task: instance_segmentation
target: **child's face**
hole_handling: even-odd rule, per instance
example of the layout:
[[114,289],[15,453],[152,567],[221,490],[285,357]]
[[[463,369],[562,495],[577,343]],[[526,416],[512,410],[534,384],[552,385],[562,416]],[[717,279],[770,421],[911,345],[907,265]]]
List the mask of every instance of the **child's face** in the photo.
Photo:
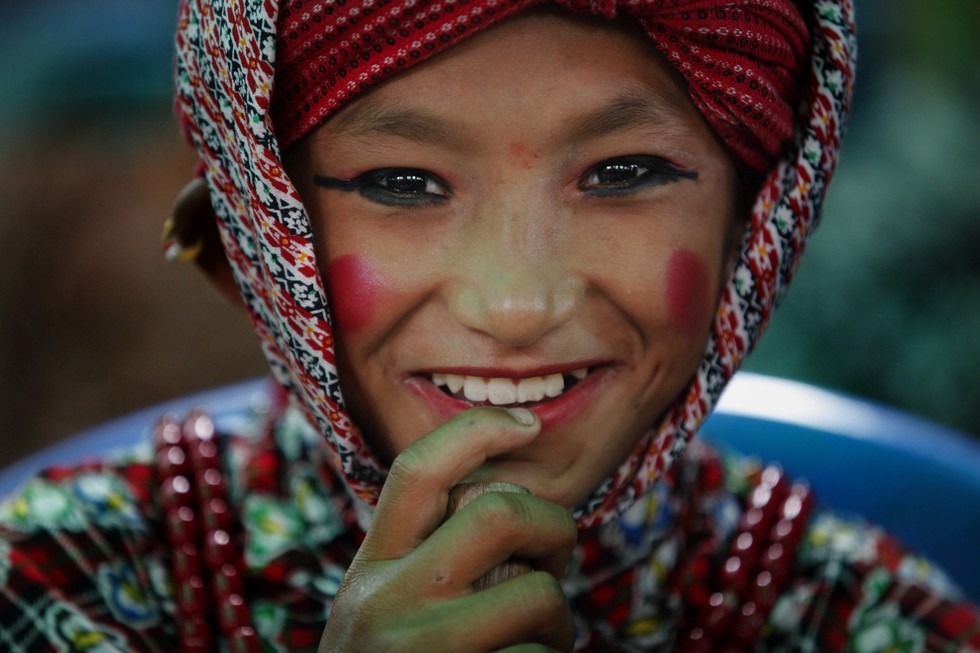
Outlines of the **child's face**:
[[294,149],[287,164],[315,224],[322,271],[331,294],[340,377],[348,409],[379,455],[387,460],[456,413],[490,398],[503,405],[528,404],[541,418],[544,430],[533,444],[488,464],[488,476],[525,485],[536,494],[570,507],[577,503],[617,466],[689,382],[702,355],[727,264],[735,198],[734,166],[696,111],[677,77],[641,37],[611,26],[596,26],[548,14],[531,14],[494,28],[380,85],[343,110]]

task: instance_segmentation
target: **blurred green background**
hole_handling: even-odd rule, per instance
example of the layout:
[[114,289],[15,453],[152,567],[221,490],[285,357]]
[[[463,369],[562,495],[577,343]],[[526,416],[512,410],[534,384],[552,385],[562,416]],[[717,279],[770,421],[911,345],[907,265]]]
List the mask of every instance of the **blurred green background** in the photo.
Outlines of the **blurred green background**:
[[[170,111],[171,42],[176,0],[43,0],[36,3],[0,3],[0,413],[3,425],[0,466],[63,436],[149,403],[264,372],[265,366],[245,318],[202,284],[192,268],[162,262],[158,232],[177,191],[190,179],[194,158],[181,141]],[[910,410],[976,435],[980,432],[980,71],[980,4],[974,0],[858,0],[860,55],[858,87],[850,129],[823,220],[787,298],[746,368],[839,389]]]
[[746,369],[804,380],[893,404],[975,434],[980,434],[980,119],[980,3],[975,0],[883,0],[858,2],[859,63],[856,98],[838,172],[831,186],[822,223],[809,246],[790,291]]

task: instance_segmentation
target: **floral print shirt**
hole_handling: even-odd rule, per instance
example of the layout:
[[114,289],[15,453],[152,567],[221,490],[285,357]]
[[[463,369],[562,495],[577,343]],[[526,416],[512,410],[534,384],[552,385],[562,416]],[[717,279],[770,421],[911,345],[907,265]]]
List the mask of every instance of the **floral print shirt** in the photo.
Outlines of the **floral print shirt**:
[[[575,615],[578,637],[576,651],[743,651],[980,652],[980,614],[933,565],[909,553],[879,529],[815,509],[778,551],[792,550],[779,561],[767,541],[755,546],[756,565],[749,576],[732,573],[730,557],[751,554],[751,511],[763,501],[766,478],[778,480],[784,496],[806,497],[806,488],[749,459],[718,453],[695,442],[660,484],[617,521],[583,532],[563,585]],[[153,446],[148,443],[93,464],[48,470],[34,477],[0,505],[0,649],[13,653],[82,652],[176,652],[183,615],[177,608],[183,587],[175,579],[175,559],[181,536],[162,509],[168,486],[159,479]],[[286,409],[270,417],[257,417],[239,433],[215,435],[240,549],[232,571],[242,577],[247,609],[263,652],[315,652],[335,594],[370,520],[370,511],[351,497],[329,466],[321,439],[296,410]],[[778,591],[758,595],[759,578]],[[781,501],[782,512],[808,502]],[[228,650],[228,642],[217,638],[213,650]]]

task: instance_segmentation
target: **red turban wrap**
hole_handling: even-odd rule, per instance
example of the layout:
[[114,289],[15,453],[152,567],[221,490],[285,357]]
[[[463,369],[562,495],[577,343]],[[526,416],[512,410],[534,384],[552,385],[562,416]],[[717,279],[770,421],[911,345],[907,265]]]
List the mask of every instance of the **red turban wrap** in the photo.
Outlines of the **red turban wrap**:
[[[691,98],[739,167],[764,172],[774,163],[793,133],[801,65],[805,62],[808,33],[804,21],[792,0],[734,0],[722,6],[715,0],[558,0],[557,4],[580,16],[614,18],[622,16],[634,18],[656,47],[686,79]],[[362,91],[500,21],[540,4],[545,0],[379,0],[360,2],[340,0],[289,0],[280,7],[275,85],[271,110],[281,148],[286,149]]]

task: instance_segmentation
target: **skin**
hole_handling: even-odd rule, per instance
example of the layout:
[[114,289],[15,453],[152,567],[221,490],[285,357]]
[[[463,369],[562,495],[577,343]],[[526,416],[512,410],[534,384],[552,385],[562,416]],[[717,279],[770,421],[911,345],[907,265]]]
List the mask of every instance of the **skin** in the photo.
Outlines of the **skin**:
[[[372,89],[298,144],[286,159],[287,169],[315,223],[320,263],[336,308],[338,367],[347,407],[375,450],[387,462],[447,420],[419,392],[433,370],[483,370],[483,376],[528,377],[551,365],[571,369],[587,361],[603,368],[603,387],[581,412],[524,447],[496,458],[476,476],[517,483],[562,506],[573,507],[618,465],[687,384],[702,355],[723,276],[730,261],[735,191],[735,168],[672,71],[643,37],[615,26],[582,22],[556,15],[536,13],[503,23]],[[650,155],[670,162],[683,172],[627,194],[600,197],[581,188],[596,164],[628,155]],[[369,171],[393,167],[421,170],[432,184],[411,205],[393,205],[352,188],[324,187],[316,178],[350,182]],[[371,308],[357,307],[358,318],[350,321],[346,297],[366,297]],[[645,110],[615,111],[615,102],[634,98]],[[338,259],[361,274],[330,275]]]
[[[583,22],[537,11],[496,26],[370,90],[297,145],[285,162],[318,231],[318,256],[333,302],[340,379],[350,412],[379,456],[392,466],[370,529],[336,597],[319,651],[571,651],[575,639],[570,609],[558,583],[576,541],[576,528],[569,511],[612,471],[686,386],[702,355],[723,278],[733,258],[736,170],[686,95],[682,83],[642,37],[619,26]],[[573,369],[589,363],[591,392],[559,421],[527,410],[478,407],[448,415],[434,407],[428,372],[477,368],[509,377],[530,376],[545,368]],[[527,486],[535,496],[492,493],[478,498],[443,523],[449,489],[463,480],[498,479]],[[399,195],[399,204],[356,181],[372,170],[395,167],[422,171],[422,183]],[[470,585],[493,567],[514,554],[532,561],[536,571],[476,593]],[[649,182],[609,194],[609,167],[596,165],[634,155],[644,156],[643,165],[621,168]],[[650,161],[670,162],[650,173]]]
[[672,323],[686,329],[693,334],[699,333],[706,317],[706,312],[712,307],[704,300],[708,296],[711,281],[705,268],[697,254],[688,250],[681,249],[674,252],[668,261],[666,268],[665,285],[668,313]]
[[386,281],[363,257],[351,255],[337,257],[330,262],[327,276],[332,282],[333,294],[332,308],[336,329],[343,333],[357,332],[369,326],[378,310],[382,308],[386,299]]

